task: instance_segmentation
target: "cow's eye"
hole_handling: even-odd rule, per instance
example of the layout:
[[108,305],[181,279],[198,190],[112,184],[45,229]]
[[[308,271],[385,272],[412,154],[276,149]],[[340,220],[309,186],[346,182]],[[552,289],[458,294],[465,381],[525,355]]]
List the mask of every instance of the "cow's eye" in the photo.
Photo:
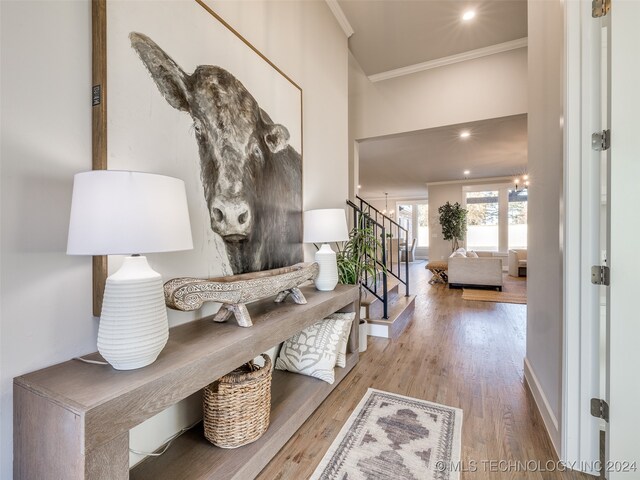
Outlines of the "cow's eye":
[[258,158],[262,157],[261,156],[261,151],[259,145],[254,145],[252,150],[252,154]]
[[201,126],[199,122],[194,122],[194,123],[193,127],[195,132],[197,136],[200,136],[202,132]]

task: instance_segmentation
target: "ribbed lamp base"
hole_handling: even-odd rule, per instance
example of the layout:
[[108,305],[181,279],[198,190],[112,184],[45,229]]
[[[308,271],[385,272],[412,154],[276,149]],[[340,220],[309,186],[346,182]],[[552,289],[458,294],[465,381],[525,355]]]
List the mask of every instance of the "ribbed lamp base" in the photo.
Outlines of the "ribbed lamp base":
[[323,244],[320,249],[315,253],[315,260],[319,266],[319,272],[315,282],[316,290],[325,291],[330,291],[334,290],[338,282],[338,274],[336,257],[336,253],[331,248],[329,244]]
[[107,278],[98,334],[98,351],[116,370],[131,370],[146,366],[154,362],[166,344],[168,337],[168,322],[163,289],[162,277],[150,267],[145,256],[126,257],[123,265],[117,272]]

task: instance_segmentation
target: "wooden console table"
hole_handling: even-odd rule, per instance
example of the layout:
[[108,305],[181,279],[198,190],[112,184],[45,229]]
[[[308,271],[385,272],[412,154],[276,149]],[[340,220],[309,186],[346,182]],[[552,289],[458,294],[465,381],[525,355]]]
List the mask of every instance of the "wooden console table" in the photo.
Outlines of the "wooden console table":
[[[358,287],[339,285],[334,292],[318,292],[312,286],[301,289],[309,302],[305,305],[275,304],[270,298],[248,306],[254,325],[250,328],[240,328],[233,322],[217,324],[206,318],[170,329],[169,341],[156,362],[145,368],[129,371],[116,371],[110,366],[93,365],[71,360],[14,379],[14,479],[71,479],[112,480],[121,479],[248,479],[256,476],[358,361]],[[331,385],[316,379],[287,372],[273,371],[271,424],[267,432],[257,442],[232,450],[221,449],[208,443],[197,428],[179,437],[165,454],[159,457],[150,457],[129,471],[129,430],[144,421],[201,389],[216,379],[335,311],[356,311],[356,317],[351,329],[346,368],[336,368],[336,382]]]

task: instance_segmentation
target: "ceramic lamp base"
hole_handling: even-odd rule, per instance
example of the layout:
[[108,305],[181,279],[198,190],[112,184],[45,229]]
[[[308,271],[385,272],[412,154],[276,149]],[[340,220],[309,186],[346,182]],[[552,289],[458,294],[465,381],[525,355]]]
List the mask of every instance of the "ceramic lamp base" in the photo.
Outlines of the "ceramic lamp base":
[[126,257],[121,268],[107,279],[105,288],[103,304],[98,333],[98,351],[116,370],[131,370],[146,366],[154,362],[166,344],[168,337],[168,322],[161,275],[152,270],[144,256]]
[[316,288],[321,291],[330,291],[334,290],[338,282],[338,274],[336,257],[336,253],[331,248],[329,244],[325,243],[321,247],[315,254],[315,261],[319,266],[319,272],[315,282]]

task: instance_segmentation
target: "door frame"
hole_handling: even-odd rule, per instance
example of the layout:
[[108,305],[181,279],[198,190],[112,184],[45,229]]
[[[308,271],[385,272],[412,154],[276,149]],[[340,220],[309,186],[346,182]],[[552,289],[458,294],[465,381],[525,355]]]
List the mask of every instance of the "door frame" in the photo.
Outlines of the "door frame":
[[562,212],[564,263],[563,393],[560,459],[571,468],[596,475],[599,457],[599,420],[590,416],[590,399],[599,396],[599,375],[595,374],[599,369],[600,313],[598,288],[590,283],[590,266],[600,264],[598,241],[600,197],[599,192],[600,165],[591,149],[591,133],[598,130],[599,102],[594,100],[599,93],[599,85],[593,69],[599,68],[599,49],[594,53],[591,47],[594,40],[596,22],[592,19],[590,2],[564,1],[565,31],[564,140],[564,199]]

